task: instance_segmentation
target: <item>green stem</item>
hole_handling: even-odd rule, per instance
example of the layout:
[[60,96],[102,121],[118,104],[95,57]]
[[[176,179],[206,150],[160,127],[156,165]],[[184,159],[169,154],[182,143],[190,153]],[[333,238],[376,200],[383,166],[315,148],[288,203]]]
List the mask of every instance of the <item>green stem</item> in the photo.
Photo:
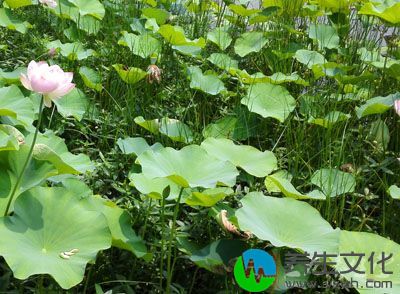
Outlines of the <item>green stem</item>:
[[5,216],[7,216],[12,202],[19,187],[22,179],[25,173],[25,171],[31,160],[33,151],[37,138],[42,120],[43,105],[44,101],[44,97],[42,96],[39,109],[39,114],[38,121],[31,146],[27,157],[22,169],[21,173],[20,173],[9,198],[6,209],[4,215]]
[[172,279],[172,275],[173,267],[171,267],[172,248],[173,240],[175,240],[175,236],[176,224],[177,216],[179,212],[180,205],[180,201],[183,193],[184,188],[182,187],[180,191],[179,195],[177,199],[177,203],[175,207],[173,217],[173,221],[170,234],[168,245],[167,267],[167,280],[166,293],[169,294],[170,292],[170,288]]
[[163,287],[163,276],[164,258],[164,222],[165,204],[165,197],[162,197],[161,202],[161,217],[160,215],[161,221],[161,239],[160,260],[160,289],[164,288]]

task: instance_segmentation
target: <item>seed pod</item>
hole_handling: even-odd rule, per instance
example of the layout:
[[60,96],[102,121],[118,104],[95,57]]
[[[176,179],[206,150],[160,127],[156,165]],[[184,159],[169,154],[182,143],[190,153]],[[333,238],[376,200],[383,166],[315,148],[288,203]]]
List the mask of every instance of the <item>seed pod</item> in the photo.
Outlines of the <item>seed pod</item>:
[[63,252],[59,254],[60,257],[64,259],[70,259],[70,256],[65,254],[65,252]]

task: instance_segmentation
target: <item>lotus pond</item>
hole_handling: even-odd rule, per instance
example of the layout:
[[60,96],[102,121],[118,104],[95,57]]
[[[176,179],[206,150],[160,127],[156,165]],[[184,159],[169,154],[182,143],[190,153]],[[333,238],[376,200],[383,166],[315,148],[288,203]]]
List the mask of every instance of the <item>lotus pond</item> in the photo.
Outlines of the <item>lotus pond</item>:
[[400,293],[400,0],[222,0],[0,0],[0,293],[245,293],[249,292],[288,293]]

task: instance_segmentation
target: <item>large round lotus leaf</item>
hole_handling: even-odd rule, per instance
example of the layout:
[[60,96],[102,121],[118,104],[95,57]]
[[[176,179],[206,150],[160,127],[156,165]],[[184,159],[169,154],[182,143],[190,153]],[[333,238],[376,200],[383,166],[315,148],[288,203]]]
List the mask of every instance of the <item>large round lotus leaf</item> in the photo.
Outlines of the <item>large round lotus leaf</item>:
[[206,44],[206,42],[204,38],[200,38],[193,41],[187,38],[186,39],[185,33],[182,27],[178,26],[173,26],[169,24],[165,24],[160,26],[158,33],[162,36],[163,36],[166,41],[173,45],[178,45],[195,46],[203,48]]
[[321,188],[321,189],[327,197],[335,197],[346,193],[353,192],[355,188],[356,182],[355,178],[352,174],[348,173],[335,169],[322,169],[315,172],[311,178],[311,182],[315,185]]
[[218,67],[223,70],[227,70],[227,71],[232,68],[237,69],[238,67],[238,61],[237,61],[233,59],[229,56],[223,53],[213,53],[206,59]]
[[[0,245],[0,255],[4,257],[17,279],[25,279],[32,275],[39,274],[50,274],[62,288],[67,289],[76,285],[83,280],[86,264],[90,261],[95,260],[98,251],[109,248],[111,244],[111,237],[106,220],[100,212],[86,210],[77,197],[63,188],[50,188],[36,187],[20,195],[14,204],[14,215],[0,219],[0,234],[2,238]],[[61,256],[63,252],[71,252],[74,248],[78,250],[69,259]]]
[[247,32],[243,34],[242,33],[241,37],[236,40],[234,47],[235,53],[239,55],[241,57],[243,57],[253,52],[259,52],[266,44],[268,40],[265,38],[263,33],[261,32]]
[[192,191],[190,195],[189,196],[185,198],[185,203],[191,206],[198,206],[211,207],[215,205],[215,204],[229,195],[233,194],[234,192],[231,188],[227,187],[219,187],[217,188],[207,189],[201,192],[197,191]]
[[32,4],[32,0],[5,0],[5,1],[10,8],[17,8],[27,6]]
[[160,52],[161,48],[160,42],[149,34],[145,34],[137,35],[124,31],[122,32],[123,36],[118,42],[118,44],[129,47],[133,54],[137,55],[143,58],[152,57],[150,56],[156,55]]
[[141,116],[139,116],[134,119],[135,123],[146,129],[154,134],[160,133],[167,136],[174,141],[186,143],[190,143],[193,139],[193,134],[190,128],[184,123],[178,120],[165,117],[161,119],[146,120]]
[[[30,146],[26,145],[21,145],[19,151],[6,151],[0,152],[0,216],[4,215],[10,195],[16,183],[18,178],[22,171],[25,162],[29,152]],[[26,169],[19,186],[15,194],[14,200],[23,192],[42,183],[46,179],[58,174],[57,170],[54,165],[47,161],[40,161],[33,158],[30,162]],[[13,210],[13,205],[11,205],[10,212]]]
[[226,272],[223,268],[232,265],[232,260],[240,256],[244,251],[248,249],[248,244],[241,240],[230,240],[222,239],[214,242],[199,250],[194,250],[191,252],[189,252],[190,256],[190,260],[194,262],[198,266],[206,269],[213,272],[222,273]]
[[388,95],[389,96],[383,96],[375,97],[370,99],[364,104],[359,107],[356,107],[356,111],[358,118],[361,118],[365,116],[375,114],[379,114],[383,113],[392,108],[394,101],[400,99],[400,92],[396,92],[396,93]]
[[[75,155],[69,152],[64,140],[50,132],[43,134],[39,134],[35,146],[33,153],[33,157],[38,160],[48,161],[52,163],[58,170],[58,174],[76,174],[83,173],[94,170],[94,166],[90,159],[87,155],[81,154]],[[26,143],[29,147],[31,145],[33,138],[33,133],[26,137]]]
[[201,145],[209,154],[214,156],[221,160],[226,160],[244,169],[248,173],[257,177],[264,177],[271,173],[275,169],[277,168],[277,160],[274,154],[269,151],[262,152],[252,146],[244,145],[235,145],[230,139],[225,139],[207,138]]
[[157,199],[161,199],[165,188],[170,187],[170,191],[169,195],[167,199],[174,199],[178,197],[181,189],[176,183],[171,180],[167,178],[147,178],[144,174],[140,173],[133,173],[129,175],[130,182],[131,181],[130,185],[135,187],[138,191],[152,198]]
[[167,177],[182,187],[195,187],[214,188],[218,184],[222,184],[228,186],[233,186],[239,173],[232,163],[225,161],[221,161],[210,155],[202,148],[196,145],[189,145],[180,150],[176,150],[168,147],[160,150],[156,152],[149,150],[143,153],[137,158],[137,162],[142,166],[142,171],[145,176],[149,178],[158,178]]
[[226,28],[218,27],[220,28],[217,28],[207,34],[207,39],[212,42],[216,44],[221,50],[225,50],[231,44],[232,40]]
[[79,73],[83,81],[86,86],[99,92],[101,92],[102,88],[103,88],[100,74],[95,70],[91,68],[84,66],[83,66],[79,68]]
[[10,125],[3,124],[1,125],[0,126],[0,151],[14,150],[18,150],[20,145],[20,144],[24,143],[25,138],[24,137],[22,133],[17,129]]
[[236,215],[240,229],[243,231],[249,231],[262,240],[269,241],[275,246],[280,247],[284,246],[292,248],[301,249],[308,252],[337,252],[339,234],[339,230],[334,230],[328,222],[322,218],[318,211],[307,203],[289,198],[278,198],[266,196],[259,192],[251,192],[241,200],[243,207],[237,210]]
[[[364,292],[379,293],[390,293],[395,294],[400,293],[400,279],[398,272],[400,265],[400,245],[390,240],[375,234],[362,232],[340,231],[339,254],[353,254],[353,256],[341,256],[337,258],[337,264],[335,267],[348,281],[358,281],[358,291],[364,293]],[[357,267],[357,271],[364,271],[366,274],[358,273],[353,271],[349,272],[349,265],[354,266],[359,262],[360,255],[363,255]],[[375,280],[379,286],[372,289],[366,289],[366,281],[370,279],[369,286],[373,285]],[[381,282],[389,281],[393,284],[389,287]],[[386,272],[393,272],[393,274],[387,274],[382,271],[382,265]],[[383,256],[386,260],[382,263]],[[371,270],[371,259],[372,261],[372,273]],[[355,282],[351,284],[355,286]],[[372,259],[369,258],[373,255]]]
[[147,252],[146,247],[142,239],[136,235],[135,231],[132,229],[131,218],[127,211],[119,207],[113,202],[102,198],[97,196],[92,197],[88,197],[83,200],[87,206],[88,209],[100,212],[102,212],[106,219],[111,233],[112,239],[112,245],[119,248],[131,251],[133,253],[138,257],[143,257]]
[[338,48],[340,39],[335,28],[331,26],[323,24],[311,24],[310,26],[309,33],[309,37],[312,39],[317,41],[320,49],[326,48],[331,49]]
[[68,0],[69,2],[74,4],[79,10],[79,13],[81,16],[90,15],[100,20],[104,17],[105,13],[105,9],[103,5],[100,1],[96,0]]
[[208,94],[212,95],[216,95],[226,90],[226,89],[223,82],[215,75],[211,74],[203,74],[201,69],[197,66],[192,66],[188,68],[188,69],[191,81],[190,86],[193,90],[194,89],[200,90]]
[[396,1],[369,1],[360,9],[358,13],[360,14],[376,16],[384,20],[393,24],[397,24],[400,23],[400,2]]
[[291,183],[292,177],[287,171],[281,170],[265,178],[265,185],[269,192],[281,192],[287,197],[298,199],[308,199],[325,200],[326,196],[322,192],[318,190],[314,190],[305,194],[298,191]]
[[34,118],[34,110],[33,104],[29,98],[24,97],[24,96],[17,86],[11,85],[10,87],[6,87],[0,88],[0,116],[8,116],[13,118],[17,120],[22,125],[26,127],[32,125]]
[[91,49],[86,49],[81,42],[63,43],[59,40],[55,40],[46,44],[47,49],[57,49],[60,55],[64,56],[70,60],[82,60],[94,55],[95,51]]
[[118,139],[117,144],[121,151],[125,154],[133,154],[137,156],[138,156],[142,153],[148,150],[157,150],[163,148],[162,144],[158,143],[154,143],[151,147],[144,138],[140,137],[130,138],[132,137],[128,137],[123,139],[121,138]]
[[285,120],[294,109],[296,105],[296,101],[284,87],[267,83],[260,83],[251,86],[248,90],[247,94],[241,101],[242,104],[246,105],[251,112],[257,113],[264,117],[272,117],[282,122]]
[[0,27],[4,27],[13,30],[15,30],[21,33],[26,33],[27,29],[32,27],[33,26],[29,23],[21,20],[16,17],[12,10],[4,8],[0,8]]
[[327,61],[323,55],[315,51],[301,49],[295,52],[295,59],[299,62],[305,65],[310,69],[312,69],[314,65],[323,64],[327,62]]
[[156,20],[157,24],[161,25],[165,23],[167,20],[169,16],[169,12],[163,9],[153,8],[146,8],[142,9],[142,15],[149,19],[153,18]]
[[139,68],[134,67],[130,67],[126,69],[125,68],[122,64],[114,64],[113,66],[114,68],[118,73],[121,79],[126,83],[130,84],[134,84],[145,78],[147,74],[146,72]]
[[80,89],[74,88],[71,92],[64,96],[58,99],[54,100],[54,104],[57,106],[57,110],[62,116],[66,118],[70,117],[74,117],[76,120],[81,121],[88,108],[89,102],[88,98]]

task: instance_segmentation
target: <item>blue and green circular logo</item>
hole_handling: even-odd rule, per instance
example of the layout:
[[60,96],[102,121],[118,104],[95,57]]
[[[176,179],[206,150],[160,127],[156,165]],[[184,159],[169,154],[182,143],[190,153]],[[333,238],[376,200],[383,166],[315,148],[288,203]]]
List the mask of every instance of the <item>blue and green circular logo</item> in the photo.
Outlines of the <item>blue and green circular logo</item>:
[[247,291],[252,292],[260,292],[265,290],[269,288],[274,282],[276,278],[276,265],[274,260],[272,256],[263,250],[257,249],[250,249],[242,253],[243,254],[237,260],[234,267],[234,276],[236,281],[241,288]]

